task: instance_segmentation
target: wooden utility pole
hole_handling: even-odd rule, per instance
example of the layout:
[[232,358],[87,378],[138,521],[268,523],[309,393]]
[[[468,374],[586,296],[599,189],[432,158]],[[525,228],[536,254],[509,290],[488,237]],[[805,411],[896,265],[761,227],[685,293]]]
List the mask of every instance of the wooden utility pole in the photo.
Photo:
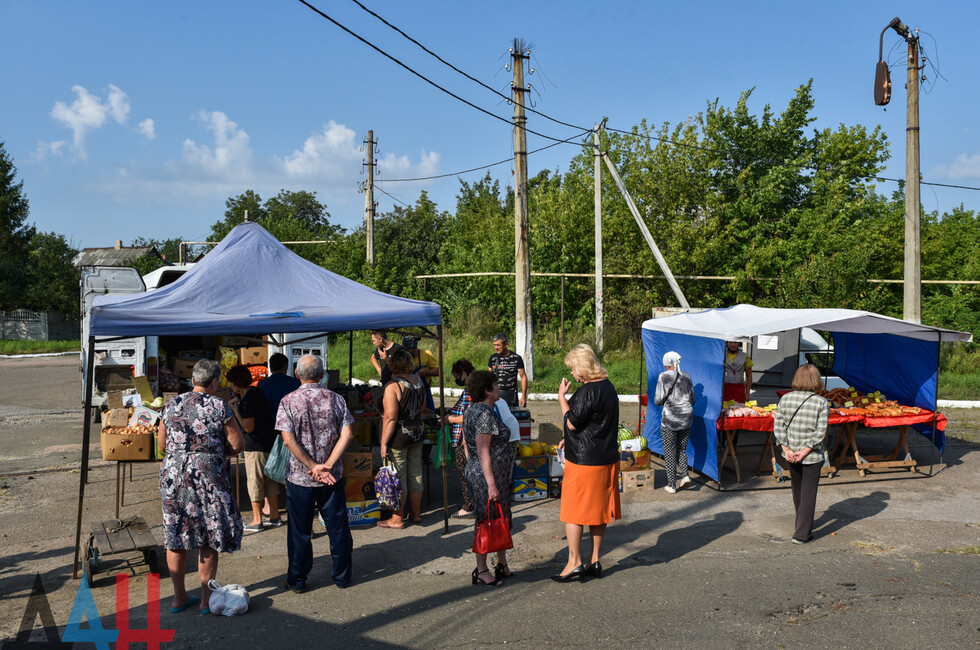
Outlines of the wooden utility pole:
[[533,332],[530,287],[530,274],[528,232],[528,195],[525,99],[527,90],[524,85],[524,62],[530,53],[521,39],[514,39],[512,51],[514,119],[515,223],[515,291],[516,325],[515,349],[523,358],[528,379],[534,379],[533,347]]
[[373,187],[374,183],[374,168],[376,164],[374,160],[375,143],[373,136],[373,130],[369,130],[367,138],[364,142],[367,153],[367,161],[361,163],[366,166],[365,205],[366,251],[366,260],[373,267],[375,262],[374,253],[374,228],[375,208]]
[[600,125],[595,124],[593,133],[594,145],[594,209],[595,231],[595,330],[597,350],[601,355],[604,347],[603,283],[603,257],[601,209],[601,172]]
[[918,41],[916,36],[909,34],[906,38],[908,46],[907,89],[907,139],[905,223],[904,280],[904,297],[903,320],[921,324],[921,256],[919,136],[919,68]]

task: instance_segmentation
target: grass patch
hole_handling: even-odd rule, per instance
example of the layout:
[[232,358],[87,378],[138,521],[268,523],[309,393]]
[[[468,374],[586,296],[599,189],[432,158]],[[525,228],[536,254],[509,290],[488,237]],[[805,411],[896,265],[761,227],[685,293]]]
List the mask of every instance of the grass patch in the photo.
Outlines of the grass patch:
[[980,546],[967,546],[969,547],[949,548],[944,548],[936,549],[936,553],[955,554],[967,554],[980,555]]
[[51,353],[75,351],[80,351],[80,340],[58,341],[40,341],[18,340],[0,340],[0,355],[36,354],[43,353]]
[[938,385],[938,399],[963,400],[980,400],[980,373],[974,373],[956,374],[954,370],[940,373]]

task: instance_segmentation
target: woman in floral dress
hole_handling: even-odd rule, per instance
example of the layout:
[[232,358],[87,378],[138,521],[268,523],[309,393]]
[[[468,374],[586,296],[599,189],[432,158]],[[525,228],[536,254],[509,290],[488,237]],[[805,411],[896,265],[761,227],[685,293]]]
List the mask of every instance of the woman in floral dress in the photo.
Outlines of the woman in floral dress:
[[[176,613],[200,601],[200,613],[209,613],[210,590],[207,583],[216,576],[218,553],[240,550],[243,526],[238,507],[233,497],[229,477],[230,464],[225,448],[226,440],[236,455],[245,447],[243,435],[227,403],[215,396],[221,369],[218,361],[202,360],[195,364],[192,375],[193,390],[173,398],[165,405],[158,430],[158,445],[167,451],[159,473],[167,562],[174,588],[171,611]],[[198,549],[198,571],[202,587],[201,598],[188,596],[184,584],[187,550]]]

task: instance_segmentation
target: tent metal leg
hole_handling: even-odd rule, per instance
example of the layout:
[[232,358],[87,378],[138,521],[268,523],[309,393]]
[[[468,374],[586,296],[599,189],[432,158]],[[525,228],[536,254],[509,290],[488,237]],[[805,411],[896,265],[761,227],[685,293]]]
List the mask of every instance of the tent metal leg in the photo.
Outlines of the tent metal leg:
[[83,420],[83,433],[81,467],[79,486],[74,558],[72,567],[73,571],[73,579],[78,579],[78,570],[85,485],[87,480],[92,419],[89,415],[92,407],[92,393],[94,377],[95,337],[89,336],[88,355],[86,361],[85,413]]
[[349,356],[348,379],[348,386],[350,386],[352,381],[353,355],[353,331],[349,331]]
[[[444,365],[443,354],[443,330],[441,322],[437,328],[438,344],[438,357],[440,386],[439,391],[440,405],[440,431],[444,433],[447,422],[445,412],[445,401],[443,369]],[[442,469],[443,499],[444,527],[444,535],[449,533],[448,494],[448,484],[446,463],[444,463]],[[442,441],[442,458],[446,458],[448,454],[448,448],[449,442],[446,435],[441,435],[436,439]]]

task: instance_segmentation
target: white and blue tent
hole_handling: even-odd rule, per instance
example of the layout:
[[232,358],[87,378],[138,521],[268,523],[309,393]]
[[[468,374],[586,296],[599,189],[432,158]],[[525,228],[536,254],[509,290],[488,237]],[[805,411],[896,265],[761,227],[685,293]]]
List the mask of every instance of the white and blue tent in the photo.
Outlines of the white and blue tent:
[[[654,394],[664,354],[672,349],[682,356],[682,369],[691,375],[695,386],[696,400],[688,450],[689,466],[715,480],[719,481],[717,421],[721,413],[724,345],[726,340],[746,341],[754,337],[807,327],[831,332],[834,346],[834,373],[863,392],[878,390],[903,404],[936,410],[938,367],[940,342],[972,342],[972,334],[913,323],[869,312],[843,309],[774,309],[742,304],[727,308],[702,311],[646,320],[642,326],[642,340],[647,367],[648,395]],[[652,451],[663,454],[660,426],[661,409],[653,405],[652,400],[648,404],[644,434]],[[944,446],[944,436],[929,425],[915,425],[918,431],[929,438],[941,452]]]

